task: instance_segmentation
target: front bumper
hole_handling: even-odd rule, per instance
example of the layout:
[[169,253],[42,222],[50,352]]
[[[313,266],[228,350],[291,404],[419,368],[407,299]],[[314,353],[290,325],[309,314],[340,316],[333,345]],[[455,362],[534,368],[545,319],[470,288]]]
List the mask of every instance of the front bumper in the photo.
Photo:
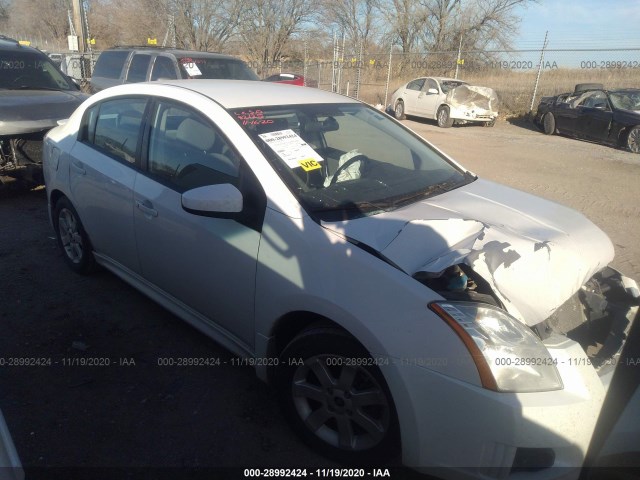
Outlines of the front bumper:
[[[606,359],[584,352],[589,349],[564,335],[552,332],[543,342],[557,365],[563,384],[563,390],[520,394],[494,392],[452,378],[419,366],[397,368],[397,373],[406,393],[406,398],[395,398],[402,432],[403,462],[412,468],[444,478],[514,479],[523,478],[547,479],[577,478],[590,442],[623,341],[616,341],[617,351],[609,351]],[[622,281],[614,296],[619,301],[612,308],[618,313],[613,321],[610,336],[624,336],[629,329],[638,310],[637,285],[632,281],[621,276]],[[624,309],[621,298],[628,304]]]

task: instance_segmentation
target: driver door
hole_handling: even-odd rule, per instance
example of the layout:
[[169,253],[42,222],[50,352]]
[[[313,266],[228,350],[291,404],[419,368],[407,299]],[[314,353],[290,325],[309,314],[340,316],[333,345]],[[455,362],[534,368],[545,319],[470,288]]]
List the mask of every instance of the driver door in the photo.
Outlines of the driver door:
[[[148,141],[146,168],[137,177],[134,189],[134,225],[142,276],[168,295],[206,318],[206,322],[221,328],[250,349],[254,343],[254,322],[255,278],[258,250],[266,202],[264,193],[252,173],[215,125],[206,117],[187,105],[163,99],[157,102],[152,112]],[[236,214],[198,214],[186,212],[182,205],[182,193],[197,187],[225,183],[235,185],[243,193],[243,211]]]

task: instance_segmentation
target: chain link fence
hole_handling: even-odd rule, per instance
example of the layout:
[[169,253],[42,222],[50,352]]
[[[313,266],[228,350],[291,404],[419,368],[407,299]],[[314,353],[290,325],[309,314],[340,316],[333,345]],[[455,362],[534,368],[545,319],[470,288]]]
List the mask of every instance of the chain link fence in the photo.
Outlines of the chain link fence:
[[523,114],[535,108],[540,97],[571,91],[577,83],[602,83],[607,88],[640,87],[640,48],[602,49],[550,49],[546,48],[519,50],[448,51],[417,53],[399,53],[390,48],[388,53],[367,53],[355,48],[344,50],[334,48],[333,58],[324,60],[310,59],[279,62],[275,64],[252,64],[253,68],[267,76],[276,73],[291,73],[303,75],[309,85],[354,97],[372,104],[388,105],[394,91],[403,84],[417,77],[431,76],[457,78],[473,84],[490,87],[496,91],[501,103],[501,112],[505,114]]
[[[386,51],[367,52],[359,45],[346,46],[344,40],[335,39],[332,53],[330,48],[323,53],[310,52],[303,40],[290,44],[290,51],[299,52],[297,59],[287,59],[274,63],[247,62],[263,79],[278,72],[303,75],[308,86],[336,92],[373,104],[388,106],[394,90],[416,77],[435,76],[457,78],[473,84],[494,88],[500,100],[500,111],[504,114],[525,114],[536,107],[540,97],[571,91],[577,83],[602,83],[608,88],[640,87],[640,48],[549,48],[546,40],[537,48],[514,50],[464,50],[411,53],[400,53],[397,46],[387,46]],[[51,47],[60,47],[59,42],[36,39],[34,45],[48,52],[64,72],[82,82],[90,77],[99,52],[79,53],[55,53]],[[235,48],[233,54],[248,60],[240,48]]]

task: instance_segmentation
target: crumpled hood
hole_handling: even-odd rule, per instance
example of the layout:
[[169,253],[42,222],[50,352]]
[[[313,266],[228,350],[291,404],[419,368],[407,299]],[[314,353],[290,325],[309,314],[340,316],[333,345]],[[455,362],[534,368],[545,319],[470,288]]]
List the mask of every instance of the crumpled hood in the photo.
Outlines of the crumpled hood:
[[454,108],[470,109],[485,113],[498,113],[499,104],[497,95],[493,89],[486,87],[467,85],[461,85],[449,91],[446,97],[446,102]]
[[88,96],[78,91],[19,90],[0,90],[0,135],[20,135],[48,130],[57,125],[58,120],[68,118],[75,110]]
[[323,223],[324,227],[355,240],[365,243],[379,252],[411,276],[420,271],[437,273],[450,266],[465,263],[486,280],[511,314],[528,325],[533,326],[549,317],[554,311],[580,289],[588,279],[611,262],[614,255],[613,246],[607,235],[580,213],[547,200],[485,180],[478,179],[470,184],[438,196],[424,200],[394,211],[358,219],[332,223]]

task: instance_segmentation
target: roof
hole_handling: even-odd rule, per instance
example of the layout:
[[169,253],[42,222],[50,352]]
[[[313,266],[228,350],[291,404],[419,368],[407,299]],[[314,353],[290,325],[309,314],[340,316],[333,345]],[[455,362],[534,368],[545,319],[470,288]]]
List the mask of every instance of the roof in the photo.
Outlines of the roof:
[[35,52],[42,53],[38,49],[28,46],[24,45],[20,45],[18,41],[12,38],[4,36],[5,35],[0,35],[0,48],[4,50],[26,51],[31,52]]
[[429,77],[427,78],[432,78],[438,81],[438,82],[447,81],[460,82],[464,83],[468,83],[463,80],[459,79],[450,78],[446,77]]
[[178,56],[187,56],[200,57],[204,56],[216,58],[225,58],[239,60],[238,58],[233,56],[215,52],[200,51],[180,49],[180,48],[156,46],[148,46],[142,45],[140,46],[117,46],[104,51],[122,50],[129,51],[142,51],[162,53],[169,53]]
[[177,80],[147,83],[138,85],[147,85],[160,83],[194,91],[213,99],[224,107],[229,109],[253,106],[263,106],[297,104],[350,103],[359,103],[358,101],[349,97],[314,88],[275,83],[241,80],[203,80]]

